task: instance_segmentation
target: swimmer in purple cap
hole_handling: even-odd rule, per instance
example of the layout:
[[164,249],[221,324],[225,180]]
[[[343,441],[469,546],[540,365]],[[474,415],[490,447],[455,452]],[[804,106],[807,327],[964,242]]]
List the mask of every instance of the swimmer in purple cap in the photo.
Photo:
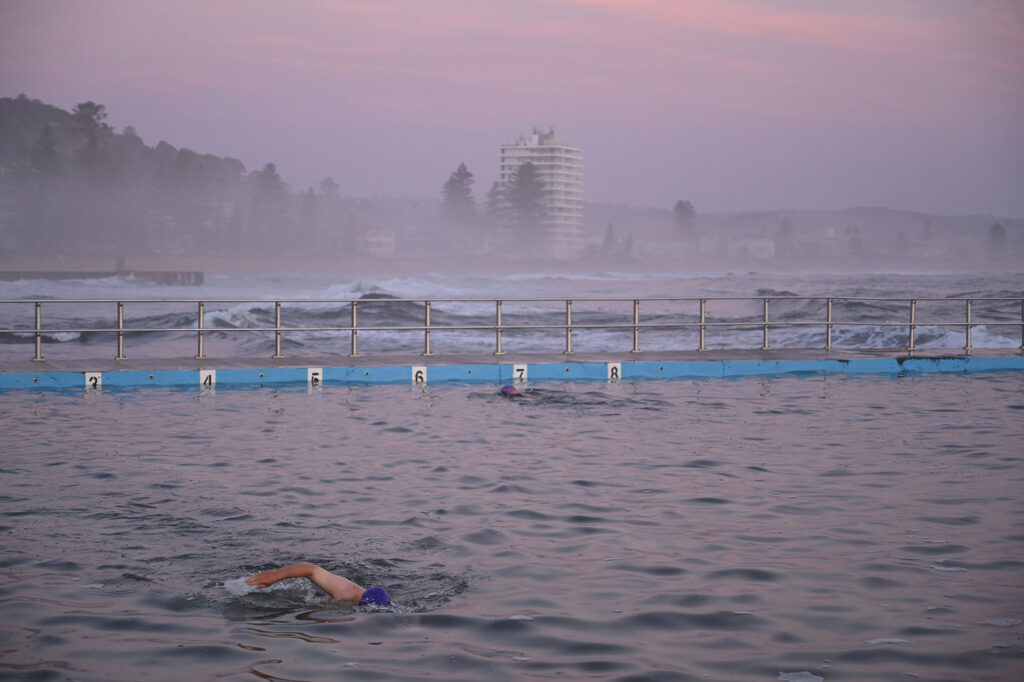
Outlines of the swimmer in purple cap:
[[307,578],[330,595],[332,602],[364,606],[368,605],[387,606],[391,605],[390,595],[383,587],[372,587],[365,589],[344,577],[333,574],[319,566],[309,563],[296,563],[279,569],[258,573],[247,578],[245,582],[260,589],[266,588],[283,579],[303,577]]
[[501,394],[506,397],[521,396],[526,395],[519,391],[515,386],[511,385],[504,385],[500,390]]

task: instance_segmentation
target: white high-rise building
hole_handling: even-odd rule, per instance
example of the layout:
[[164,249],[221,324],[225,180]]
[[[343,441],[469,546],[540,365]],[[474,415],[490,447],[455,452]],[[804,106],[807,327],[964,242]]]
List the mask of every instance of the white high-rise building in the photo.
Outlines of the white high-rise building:
[[543,184],[543,197],[544,215],[541,222],[543,244],[534,245],[553,258],[566,259],[579,257],[583,251],[583,159],[582,150],[556,141],[553,128],[545,132],[535,128],[532,134],[522,136],[513,144],[501,146],[499,184],[502,189],[510,187],[519,168],[524,163],[529,162],[534,165]]

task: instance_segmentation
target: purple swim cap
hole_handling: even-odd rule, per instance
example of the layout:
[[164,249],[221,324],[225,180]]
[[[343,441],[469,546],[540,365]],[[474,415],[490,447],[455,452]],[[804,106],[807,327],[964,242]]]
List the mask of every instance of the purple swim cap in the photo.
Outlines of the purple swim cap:
[[501,388],[501,393],[504,395],[516,395],[520,393],[514,386],[510,385],[506,385]]
[[366,589],[360,600],[359,605],[363,606],[368,605],[387,606],[391,606],[391,600],[389,594],[384,588],[378,587],[371,587]]

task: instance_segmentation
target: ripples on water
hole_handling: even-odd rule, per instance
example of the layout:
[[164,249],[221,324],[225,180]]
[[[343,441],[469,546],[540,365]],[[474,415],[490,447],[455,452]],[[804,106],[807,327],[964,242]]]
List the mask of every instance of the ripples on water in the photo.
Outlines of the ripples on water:
[[[495,386],[361,387],[279,390],[59,392],[0,394],[3,417],[0,677],[7,679],[483,679],[564,678],[702,680],[1020,679],[1024,672],[1022,462],[1024,378],[1014,373],[978,376],[792,378],[622,384],[542,384],[528,399],[502,399]],[[302,559],[317,562],[361,582],[387,585],[397,605],[385,611],[331,605],[311,586],[295,580],[256,594],[233,596],[222,584],[252,572]]]

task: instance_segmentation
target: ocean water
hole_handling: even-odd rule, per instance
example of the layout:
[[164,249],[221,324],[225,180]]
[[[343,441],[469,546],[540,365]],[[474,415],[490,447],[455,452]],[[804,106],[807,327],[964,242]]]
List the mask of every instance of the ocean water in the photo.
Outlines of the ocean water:
[[[565,349],[565,299],[573,299],[574,350],[584,352],[632,350],[633,298],[707,298],[708,322],[719,325],[708,329],[706,344],[709,349],[762,348],[763,296],[771,297],[771,321],[811,323],[770,329],[773,348],[825,348],[828,297],[899,298],[835,302],[833,343],[837,348],[902,349],[908,345],[909,299],[918,299],[915,347],[922,349],[952,349],[965,347],[965,303],[948,298],[1009,298],[1014,300],[974,302],[972,344],[978,348],[1019,348],[1022,343],[1024,272],[844,275],[768,273],[682,275],[677,273],[603,272],[573,275],[541,273],[495,276],[428,274],[368,278],[325,275],[208,276],[203,287],[169,287],[116,277],[104,280],[0,282],[0,319],[0,329],[33,329],[35,301],[42,301],[43,329],[60,330],[43,334],[43,355],[48,359],[112,357],[116,354],[116,334],[97,330],[117,328],[117,300],[123,300],[126,329],[170,328],[185,330],[197,328],[197,305],[177,300],[205,298],[205,354],[210,357],[270,357],[274,352],[274,333],[245,331],[275,327],[275,300],[283,300],[282,327],[329,329],[285,332],[281,350],[287,356],[349,354],[351,333],[340,329],[351,325],[351,300],[358,300],[358,322],[361,327],[419,327],[425,318],[423,302],[392,300],[432,298],[431,324],[454,329],[432,332],[433,353],[492,353],[495,349],[494,331],[471,328],[496,324],[494,302],[444,299],[503,299],[504,352],[558,352]],[[644,350],[695,350],[699,344],[699,317],[699,302],[687,301],[645,301],[640,308],[641,323],[671,326],[641,330],[640,347]],[[125,335],[125,353],[130,358],[193,357],[196,353],[196,333],[184,331],[176,333],[137,332]],[[357,348],[362,355],[423,352],[422,331],[360,331]],[[29,359],[34,355],[34,333],[0,333],[0,360]],[[60,304],[52,299],[107,299],[104,303]],[[517,325],[549,325],[546,329],[508,329]]]
[[[525,398],[503,398],[497,385],[363,386],[0,392],[0,679],[23,680],[420,680],[604,679],[609,680],[1018,680],[1024,676],[1024,374],[1012,372],[975,375],[781,377],[766,379],[535,384]],[[360,322],[421,323],[421,308],[383,303],[376,313],[371,298],[622,298],[666,296],[1022,296],[1024,273],[845,275],[594,273],[489,277],[434,275],[356,279],[334,276],[208,277],[204,288],[147,286],[128,280],[0,283],[2,299],[250,299],[208,309],[208,355],[269,356],[273,338],[234,330],[266,325],[273,307],[251,299],[367,299],[360,303]],[[361,583],[387,586],[396,603],[389,609],[337,606],[303,580],[248,594],[237,583],[245,575],[295,561],[312,561]],[[43,345],[46,358],[113,357],[114,339],[107,333],[50,334]],[[194,326],[190,305],[129,303],[125,313],[132,326]],[[152,333],[128,338],[128,357],[191,357],[195,338]],[[348,353],[347,332],[294,333],[286,337],[286,355]],[[80,327],[110,326],[110,304],[65,308],[46,303],[43,320]],[[842,331],[839,344],[884,348],[905,344],[905,331],[879,325]],[[360,333],[361,353],[422,350],[422,334]],[[348,324],[346,304],[301,305],[285,326]],[[493,334],[434,333],[435,351],[491,352]],[[564,333],[508,333],[506,351],[561,350]],[[918,347],[955,348],[964,344],[962,327],[921,324]],[[466,302],[436,304],[434,322],[488,320],[493,311]],[[1020,327],[976,327],[975,346],[1019,347]],[[561,317],[557,302],[508,304],[505,321]],[[580,330],[575,350],[629,349],[631,338]],[[643,349],[694,347],[694,331],[645,332]],[[759,331],[721,329],[709,347],[760,347]],[[615,304],[577,305],[577,320],[608,321],[632,312]],[[900,306],[857,306],[841,314],[866,323],[904,314]],[[3,328],[31,327],[31,304],[0,304]],[[773,345],[821,346],[824,331],[773,332]],[[3,336],[0,361],[32,357],[31,336]],[[811,303],[776,302],[772,309],[782,320],[821,314]],[[666,304],[661,320],[691,320],[695,311]],[[712,313],[756,320],[757,303]],[[1019,324],[1020,306],[978,312]]]
[[[1024,677],[1024,375],[999,373],[967,376],[853,377],[539,384],[525,398],[505,399],[495,386],[329,386],[313,389],[10,391],[0,393],[4,429],[0,500],[0,680],[265,680],[485,680],[558,679],[657,680],[1016,680]],[[293,561],[313,561],[362,583],[387,586],[396,604],[386,609],[337,606],[303,580],[280,583],[271,590],[241,594],[236,579]]]

